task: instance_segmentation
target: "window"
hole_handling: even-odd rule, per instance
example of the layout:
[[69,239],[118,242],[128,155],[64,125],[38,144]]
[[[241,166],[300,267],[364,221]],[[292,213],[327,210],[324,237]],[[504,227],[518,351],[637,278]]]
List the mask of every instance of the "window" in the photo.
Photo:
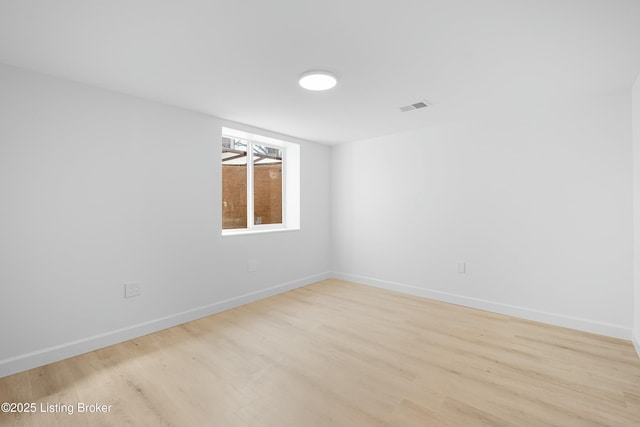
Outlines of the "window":
[[299,229],[299,145],[232,129],[223,128],[221,153],[222,169],[222,235],[292,229]]

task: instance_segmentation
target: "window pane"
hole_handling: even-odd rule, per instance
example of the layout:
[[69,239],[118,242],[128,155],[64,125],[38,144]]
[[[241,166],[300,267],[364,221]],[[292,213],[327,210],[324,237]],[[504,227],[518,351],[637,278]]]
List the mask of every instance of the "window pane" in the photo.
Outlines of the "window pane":
[[254,180],[254,221],[255,225],[266,224],[282,224],[282,151],[277,148],[254,144],[253,146]]
[[247,228],[247,141],[234,138],[222,137],[222,229],[230,229]]

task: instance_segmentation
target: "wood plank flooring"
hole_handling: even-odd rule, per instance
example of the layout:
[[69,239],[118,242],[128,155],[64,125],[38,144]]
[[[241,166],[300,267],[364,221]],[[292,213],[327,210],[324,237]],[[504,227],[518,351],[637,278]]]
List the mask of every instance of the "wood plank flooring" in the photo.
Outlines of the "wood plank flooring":
[[[0,402],[34,402],[38,412],[15,414],[0,413],[0,426],[279,426],[543,426],[640,425],[640,362],[630,342],[571,330],[336,280],[327,280],[121,344],[0,379]],[[77,413],[77,403],[112,405],[107,413]],[[72,414],[61,405],[71,405]]]

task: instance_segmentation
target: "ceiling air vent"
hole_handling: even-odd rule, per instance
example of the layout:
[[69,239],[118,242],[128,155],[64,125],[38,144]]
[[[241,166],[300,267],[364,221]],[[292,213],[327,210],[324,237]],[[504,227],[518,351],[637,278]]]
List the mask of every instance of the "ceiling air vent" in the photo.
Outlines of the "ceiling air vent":
[[413,110],[425,108],[431,105],[431,104],[426,101],[423,100],[416,103],[405,106],[400,108],[400,111],[403,112],[411,111]]

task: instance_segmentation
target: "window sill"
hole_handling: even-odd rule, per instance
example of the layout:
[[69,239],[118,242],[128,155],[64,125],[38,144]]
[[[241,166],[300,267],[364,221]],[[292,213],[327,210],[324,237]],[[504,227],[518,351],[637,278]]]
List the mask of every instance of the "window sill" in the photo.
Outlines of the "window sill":
[[284,232],[295,231],[299,231],[301,228],[287,228],[281,227],[283,228],[276,228],[254,229],[249,230],[247,229],[228,229],[222,230],[222,237],[227,237],[243,235],[261,234],[270,233]]

